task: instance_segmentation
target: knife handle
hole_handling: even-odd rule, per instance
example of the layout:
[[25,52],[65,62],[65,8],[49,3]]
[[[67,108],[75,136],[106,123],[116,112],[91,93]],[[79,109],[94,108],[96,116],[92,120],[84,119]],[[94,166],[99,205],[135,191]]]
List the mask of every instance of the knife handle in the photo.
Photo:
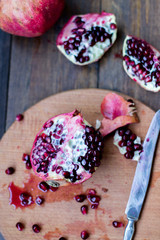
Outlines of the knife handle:
[[132,240],[133,238],[134,233],[135,229],[135,220],[128,218],[128,223],[125,230],[124,235],[124,236],[123,240]]

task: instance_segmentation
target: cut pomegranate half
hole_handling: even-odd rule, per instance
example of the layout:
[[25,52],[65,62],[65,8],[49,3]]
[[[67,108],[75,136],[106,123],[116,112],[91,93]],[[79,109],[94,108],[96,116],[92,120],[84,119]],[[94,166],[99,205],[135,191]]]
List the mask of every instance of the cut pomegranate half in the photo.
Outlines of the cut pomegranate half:
[[97,131],[84,119],[79,111],[75,110],[75,111],[69,113],[58,115],[48,120],[43,126],[43,127],[37,135],[34,142],[31,153],[31,163],[34,171],[37,175],[45,180],[48,184],[52,185],[52,182],[57,181],[59,184],[64,185],[63,179],[71,183],[79,183],[83,182],[92,176],[92,174],[96,169],[100,165],[101,153],[103,146],[103,139],[101,133]]
[[101,104],[101,113],[102,113],[104,117],[101,122],[100,131],[103,137],[104,136],[105,136],[112,132],[120,127],[124,126],[128,124],[135,123],[139,122],[138,116],[137,116],[135,104],[133,100],[131,99],[126,100],[122,97],[115,93],[108,93],[104,98]]
[[57,47],[69,60],[75,64],[80,65],[86,65],[94,62],[99,60],[108,49],[112,46],[116,39],[117,35],[117,27],[116,22],[115,15],[110,13],[103,12],[100,14],[95,13],[89,14],[74,16],[73,15],[64,27],[59,34],[57,40]]
[[149,91],[157,92],[160,91],[160,52],[144,40],[131,36],[127,36],[124,41],[123,48],[123,65],[126,72],[129,76],[132,79],[136,82],[142,87]]

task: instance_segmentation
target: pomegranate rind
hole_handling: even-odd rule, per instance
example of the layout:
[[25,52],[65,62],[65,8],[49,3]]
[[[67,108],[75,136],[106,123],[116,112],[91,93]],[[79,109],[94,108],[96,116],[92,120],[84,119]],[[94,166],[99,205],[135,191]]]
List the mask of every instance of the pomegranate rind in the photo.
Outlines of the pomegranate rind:
[[[47,121],[43,126],[43,127],[36,136],[34,143],[32,148],[30,158],[34,173],[47,182],[59,183],[61,185],[66,185],[66,182],[71,182],[72,176],[68,178],[65,174],[66,172],[71,174],[75,168],[75,166],[79,166],[76,170],[76,175],[78,178],[72,183],[76,184],[81,183],[85,181],[91,177],[93,172],[97,169],[97,166],[94,166],[94,171],[91,172],[82,165],[79,160],[80,156],[83,160],[90,149],[85,141],[84,135],[86,130],[86,127],[93,128],[82,116],[76,109],[75,111],[68,113],[55,116]],[[48,161],[46,168],[44,171],[46,161]],[[49,150],[48,150],[48,145],[52,145]],[[50,137],[49,144],[48,143],[48,137]],[[42,141],[44,136],[45,141]],[[48,154],[49,151],[52,154]]]
[[[118,129],[115,133],[113,142],[116,147],[117,145],[117,149],[118,148],[120,153],[123,155],[127,152],[126,148],[127,148],[126,146],[120,147],[118,143],[122,140],[122,138],[118,133]],[[133,155],[132,160],[137,161],[139,161],[140,157],[141,150],[136,150],[138,151],[134,151],[134,157]],[[141,139],[138,135],[134,141],[134,144],[140,144],[141,146]]]
[[[160,68],[160,52],[151,45],[149,44],[144,40],[141,41],[143,41],[148,44],[154,53],[154,64],[151,70],[150,70],[148,75],[146,75],[146,79],[147,77],[151,77],[152,81],[148,81],[144,79],[140,79],[140,77],[136,75],[134,71],[134,67],[130,65],[127,65],[127,61],[125,60],[125,56],[128,56],[127,52],[128,48],[127,41],[131,39],[141,40],[139,38],[129,35],[127,35],[124,41],[123,46],[123,66],[125,71],[132,80],[133,80],[143,88],[148,91],[157,92],[159,92],[160,90],[160,73],[159,72],[159,77],[156,78],[152,76],[152,72],[156,69],[155,67],[159,66],[159,70]],[[138,59],[134,57],[130,60],[133,61],[137,64],[142,64],[142,62]],[[159,84],[159,85],[157,85],[157,81]],[[129,56],[130,57],[131,59],[131,56]]]
[[131,100],[126,101],[124,98],[119,95],[115,93],[108,93],[104,98],[101,104],[101,112],[104,117],[101,122],[100,131],[103,137],[107,135],[120,127],[124,126],[128,124],[140,122],[137,114],[136,111],[135,103]]
[[14,35],[26,37],[35,37],[40,36],[43,34],[53,26],[60,16],[64,8],[65,3],[64,0],[25,0],[15,0],[17,1],[9,0],[1,0],[0,3],[0,28],[4,31]]
[[[77,65],[87,65],[97,61],[101,58],[104,54],[114,43],[117,37],[117,29],[116,18],[114,14],[110,13],[102,12],[101,14],[93,13],[82,15],[78,15],[72,16],[62,29],[57,38],[57,47],[64,56],[73,63]],[[76,50],[70,51],[73,53],[71,54],[67,54],[65,50],[63,45],[64,41],[66,41],[70,38],[75,37],[74,32],[73,34],[71,30],[77,28],[77,26],[75,22],[74,21],[77,17],[81,17],[84,22],[85,22],[83,26],[87,31],[91,29],[91,27],[97,26],[99,27],[103,27],[111,34],[112,34],[111,38],[112,42],[108,44],[108,39],[106,39],[106,41],[102,43],[101,42],[97,42],[94,46],[91,47],[88,40],[83,39],[80,46],[82,49],[84,45],[87,49],[86,53],[87,57],[89,54],[89,60],[85,62],[81,63],[77,61],[75,57],[77,53]],[[111,29],[110,25],[112,24],[116,25],[115,26],[115,29]]]

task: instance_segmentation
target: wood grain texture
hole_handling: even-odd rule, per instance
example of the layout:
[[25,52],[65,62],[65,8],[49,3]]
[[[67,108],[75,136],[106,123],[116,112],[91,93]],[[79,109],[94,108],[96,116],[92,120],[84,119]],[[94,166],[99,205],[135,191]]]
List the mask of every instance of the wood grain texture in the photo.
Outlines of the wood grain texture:
[[10,51],[11,39],[10,35],[7,34],[1,31],[0,32],[0,122],[1,120],[0,129],[0,138],[1,138],[5,130],[6,122],[7,104],[8,90],[9,71],[10,63]]
[[[66,236],[70,240],[80,239],[80,232],[85,229],[90,232],[90,239],[95,240],[112,240],[123,239],[124,228],[115,229],[112,225],[113,220],[122,221],[126,226],[127,220],[124,213],[136,167],[136,162],[124,158],[119,152],[116,146],[113,145],[113,135],[108,136],[105,141],[102,164],[94,174],[92,178],[81,184],[71,187],[61,187],[57,192],[51,193],[43,193],[37,190],[37,185],[41,180],[37,177],[32,179],[27,189],[35,198],[37,194],[41,194],[45,197],[46,203],[42,206],[34,205],[25,209],[16,209],[9,204],[9,199],[8,184],[12,181],[17,185],[21,187],[26,184],[33,174],[32,170],[25,170],[24,162],[21,159],[23,152],[29,153],[35,136],[45,121],[54,115],[66,112],[72,111],[75,107],[81,110],[86,120],[95,125],[96,119],[101,119],[100,108],[100,104],[103,98],[109,91],[94,89],[80,90],[66,92],[54,95],[38,103],[29,109],[24,114],[24,120],[21,122],[14,122],[2,139],[0,145],[0,157],[3,161],[0,166],[1,170],[0,180],[0,207],[1,213],[0,224],[2,232],[6,240],[10,240],[14,239],[19,240],[37,239],[52,240],[57,240],[62,236]],[[160,235],[159,221],[160,215],[159,209],[160,195],[160,141],[157,148],[153,169],[152,177],[148,193],[140,219],[137,224],[136,231],[135,240],[158,240]],[[87,216],[82,215],[80,208],[82,204],[88,204],[87,201],[81,204],[76,202],[73,198],[76,194],[85,193],[89,188],[94,188],[101,197],[101,201],[98,209],[94,210],[90,208]],[[144,140],[145,135],[155,112],[141,103],[136,101],[140,123],[131,125],[132,130]],[[31,229],[33,223],[37,223],[41,225],[42,231],[38,234],[33,233]],[[15,224],[19,220],[25,223],[25,230],[21,233],[16,229]],[[8,176],[4,172],[8,166],[14,166],[16,170],[15,174]],[[103,192],[102,188],[108,188],[107,192]]]

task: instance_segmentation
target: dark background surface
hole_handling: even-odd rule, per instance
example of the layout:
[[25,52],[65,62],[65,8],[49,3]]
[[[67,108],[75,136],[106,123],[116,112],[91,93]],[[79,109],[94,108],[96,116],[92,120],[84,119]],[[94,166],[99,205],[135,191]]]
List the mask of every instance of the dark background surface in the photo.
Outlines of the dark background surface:
[[[66,0],[66,6],[62,16],[52,29],[40,37],[30,39],[21,37],[13,36],[0,31],[0,118],[1,122],[0,127],[0,139],[4,133],[13,122],[17,114],[21,113],[42,99],[56,93],[72,89],[85,88],[102,88],[121,92],[137,99],[149,106],[154,110],[158,110],[160,105],[160,93],[154,93],[144,90],[128,77],[124,71],[122,65],[122,60],[114,55],[121,52],[124,38],[126,34],[134,35],[146,40],[160,51],[160,7],[159,0],[100,0]],[[99,62],[86,66],[82,67],[74,65],[70,62],[57,50],[56,43],[57,36],[64,24],[73,14],[83,14],[91,12],[100,12],[103,10],[116,14],[118,26],[118,36],[116,41],[112,48],[107,52]]]

